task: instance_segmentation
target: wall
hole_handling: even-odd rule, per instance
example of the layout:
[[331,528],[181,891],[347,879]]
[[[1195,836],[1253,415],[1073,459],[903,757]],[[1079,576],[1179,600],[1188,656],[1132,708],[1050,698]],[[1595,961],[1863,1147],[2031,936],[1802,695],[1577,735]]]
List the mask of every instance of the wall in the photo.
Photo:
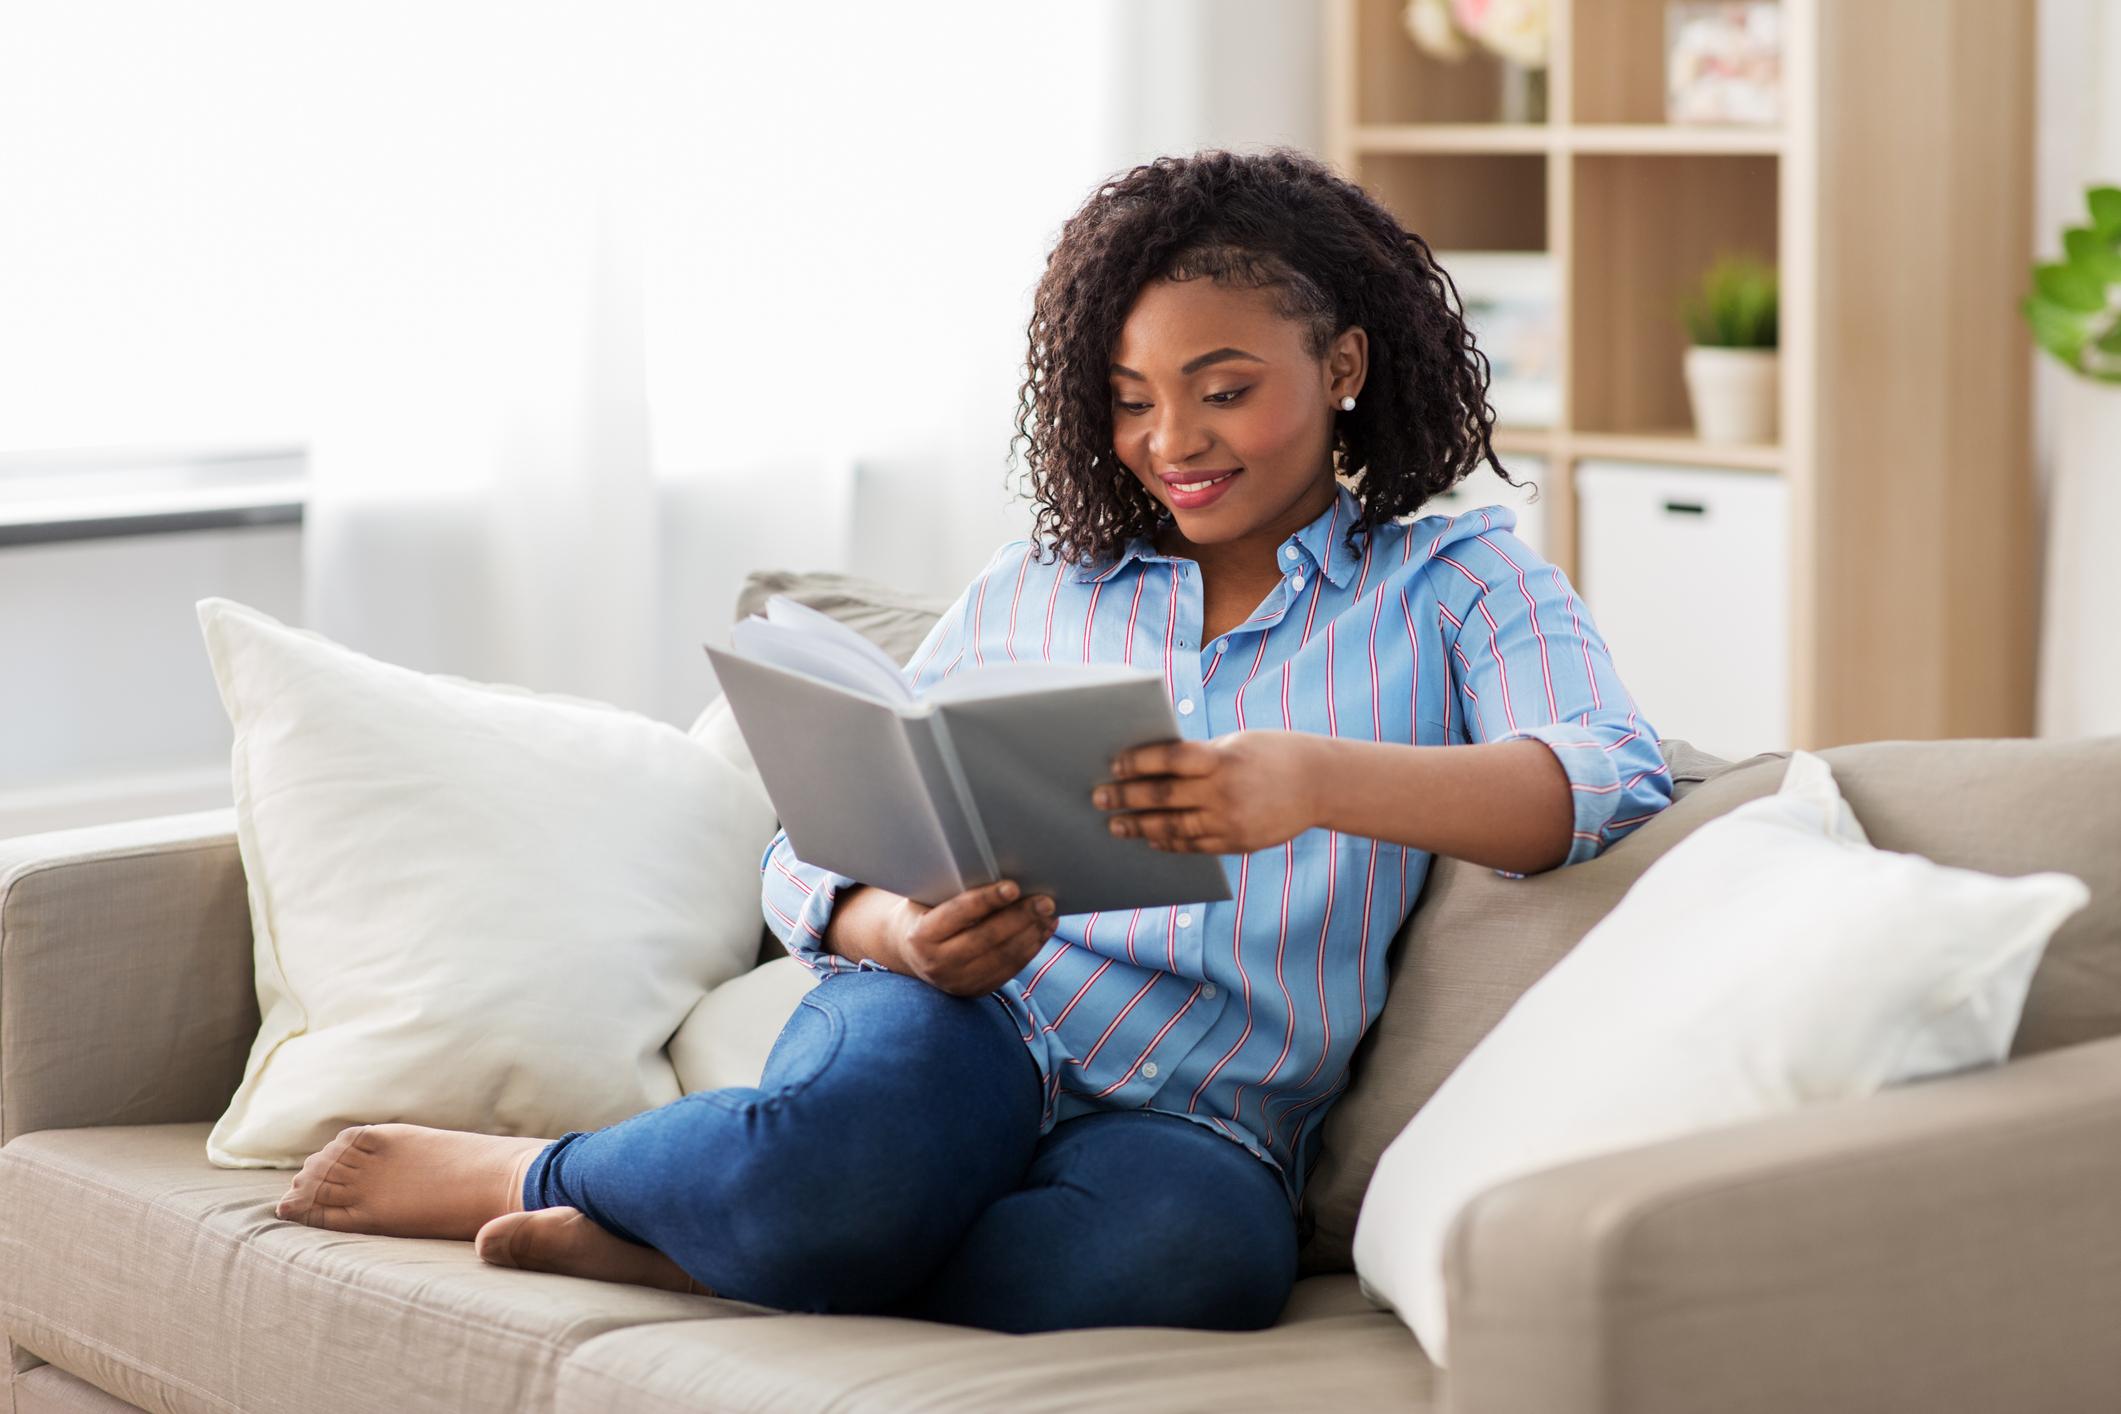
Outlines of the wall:
[[301,590],[299,528],[273,526],[0,548],[0,664],[7,664],[0,735],[0,837],[144,814],[203,809],[229,801],[229,729],[211,677],[193,606],[199,598],[222,594],[287,619],[298,614]]
[[[2121,603],[2121,560],[2111,548],[2121,533],[2121,385],[2097,384],[2075,376],[2044,354],[2037,356],[2035,422],[2046,535],[2038,735],[2067,736],[2121,733],[2121,629],[2115,625],[2114,606]],[[2114,0],[2041,0],[2035,238],[2036,258],[2056,257],[2063,227],[2085,223],[2084,188],[2121,182],[2121,6]]]

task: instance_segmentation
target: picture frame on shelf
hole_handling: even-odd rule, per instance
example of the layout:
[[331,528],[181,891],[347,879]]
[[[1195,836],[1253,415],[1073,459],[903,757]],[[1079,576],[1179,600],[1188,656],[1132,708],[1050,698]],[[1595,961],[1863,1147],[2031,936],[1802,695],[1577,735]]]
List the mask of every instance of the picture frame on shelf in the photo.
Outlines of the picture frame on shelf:
[[1667,122],[1678,125],[1773,127],[1781,123],[1782,18],[1780,0],[1669,0],[1666,13],[1667,77]]
[[1456,286],[1467,326],[1490,365],[1489,401],[1501,426],[1516,428],[1545,428],[1555,426],[1560,415],[1558,288],[1554,260],[1545,252],[1491,251],[1436,251],[1435,260]]

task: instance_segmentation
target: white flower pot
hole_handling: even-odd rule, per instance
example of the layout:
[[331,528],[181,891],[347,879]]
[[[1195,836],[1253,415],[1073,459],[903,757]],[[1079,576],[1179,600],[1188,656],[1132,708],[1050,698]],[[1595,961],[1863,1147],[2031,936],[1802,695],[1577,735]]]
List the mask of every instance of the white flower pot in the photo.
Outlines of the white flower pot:
[[1777,350],[1767,349],[1727,348],[1695,345],[1685,351],[1684,373],[1699,439],[1716,443],[1774,443],[1778,434],[1779,379]]

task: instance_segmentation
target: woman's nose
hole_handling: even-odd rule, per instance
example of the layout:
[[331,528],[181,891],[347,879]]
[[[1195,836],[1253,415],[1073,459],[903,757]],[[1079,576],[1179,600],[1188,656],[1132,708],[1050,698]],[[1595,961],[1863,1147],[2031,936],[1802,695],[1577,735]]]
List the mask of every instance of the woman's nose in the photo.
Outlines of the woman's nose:
[[1152,427],[1149,442],[1150,455],[1162,466],[1179,466],[1187,463],[1208,450],[1211,444],[1202,427],[1183,410],[1166,406],[1160,409]]

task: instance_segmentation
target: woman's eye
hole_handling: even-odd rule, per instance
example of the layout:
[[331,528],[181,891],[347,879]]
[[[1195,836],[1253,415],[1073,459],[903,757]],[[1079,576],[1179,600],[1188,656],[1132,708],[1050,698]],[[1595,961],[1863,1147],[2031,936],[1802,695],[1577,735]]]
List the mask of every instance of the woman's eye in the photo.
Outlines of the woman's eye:
[[1120,410],[1131,414],[1141,412],[1149,406],[1145,403],[1131,403],[1123,401],[1116,401],[1115,406]]
[[1215,403],[1226,404],[1234,401],[1250,390],[1247,388],[1241,388],[1209,395],[1207,400]]

